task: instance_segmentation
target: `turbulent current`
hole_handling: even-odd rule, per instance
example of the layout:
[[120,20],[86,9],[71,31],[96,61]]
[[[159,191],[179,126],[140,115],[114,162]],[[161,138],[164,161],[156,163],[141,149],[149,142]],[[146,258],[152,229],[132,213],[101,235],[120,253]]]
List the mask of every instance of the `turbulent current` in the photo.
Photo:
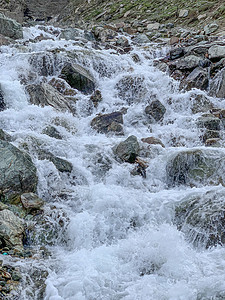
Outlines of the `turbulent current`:
[[[59,38],[60,28],[36,27],[24,29],[24,38],[13,45],[0,47],[0,82],[7,108],[0,113],[1,128],[12,136],[12,143],[20,149],[29,153],[37,169],[38,175],[38,194],[45,202],[44,213],[48,228],[37,224],[36,243],[27,246],[37,249],[37,254],[30,258],[21,260],[4,256],[4,263],[10,262],[20,267],[23,274],[19,299],[72,300],[196,300],[225,299],[225,248],[220,245],[216,247],[204,247],[204,240],[194,243],[194,232],[189,233],[187,228],[180,229],[175,220],[175,209],[182,200],[195,194],[200,198],[209,192],[216,194],[223,193],[224,187],[220,185],[197,184],[193,186],[189,185],[173,185],[168,183],[168,162],[178,153],[187,150],[205,150],[196,121],[200,113],[193,114],[193,95],[205,95],[198,89],[187,92],[179,92],[179,83],[153,66],[154,59],[165,56],[168,50],[157,44],[133,45],[133,50],[126,54],[118,54],[115,50],[96,47],[94,42],[86,40],[82,31],[78,32],[76,40],[70,41]],[[25,85],[48,82],[60,74],[63,64],[68,60],[83,66],[95,79],[97,89],[101,91],[102,99],[96,108],[90,100],[90,96],[77,91],[74,103],[74,113],[56,110],[50,106],[43,107],[30,104]],[[112,149],[131,135],[136,136],[141,148],[139,158],[147,164],[146,176],[133,175],[134,164],[118,161]],[[124,110],[123,120],[124,135],[99,133],[90,126],[92,120],[96,115],[109,113]],[[50,152],[54,155],[70,162],[73,167],[71,174],[61,173],[50,160],[39,158],[36,151],[37,147]],[[159,99],[167,110],[162,121],[150,123],[145,113],[145,108],[154,99]],[[62,138],[58,140],[43,133],[43,129],[54,124]],[[160,139],[165,146],[144,144],[141,140],[150,136]],[[220,108],[224,108],[224,101],[210,98],[211,102]],[[47,247],[49,255],[43,257],[38,254],[40,247]],[[138,79],[131,84],[125,85],[123,79],[130,77]],[[212,148],[214,152],[219,151],[223,154],[223,149]]]

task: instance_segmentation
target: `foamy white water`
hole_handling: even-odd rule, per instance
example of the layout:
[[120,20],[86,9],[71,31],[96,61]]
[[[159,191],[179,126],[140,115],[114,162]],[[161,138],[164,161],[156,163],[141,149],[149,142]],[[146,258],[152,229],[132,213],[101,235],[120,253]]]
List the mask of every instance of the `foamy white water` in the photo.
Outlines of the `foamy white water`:
[[[169,188],[166,181],[166,164],[173,154],[185,149],[205,149],[199,138],[199,130],[196,125],[196,119],[200,114],[192,115],[191,108],[193,91],[182,93],[178,91],[178,83],[165,74],[153,67],[153,58],[165,55],[166,49],[159,50],[156,45],[151,45],[147,48],[134,47],[131,54],[119,55],[112,50],[95,50],[89,41],[82,46],[79,42],[59,40],[58,34],[53,34],[49,28],[47,33],[38,27],[25,29],[25,40],[18,43],[17,47],[2,47],[0,55],[0,84],[5,96],[7,109],[0,113],[0,127],[12,135],[14,145],[29,152],[38,170],[38,194],[46,201],[45,212],[49,215],[51,227],[58,222],[58,213],[64,225],[56,227],[60,234],[52,238],[49,248],[52,254],[51,258],[12,262],[25,270],[36,268],[47,270],[48,274],[46,281],[45,300],[167,300],[196,300],[225,299],[225,249],[220,246],[208,249],[193,246],[173,223],[176,205],[185,197],[193,193],[203,194],[207,191],[214,190],[219,192],[225,188],[221,186],[213,187],[208,186]],[[46,76],[48,80],[59,74],[63,64],[67,59],[66,51],[70,51],[70,57],[90,71],[96,80],[97,86],[101,91],[103,98],[97,109],[90,104],[89,97],[77,92],[76,115],[56,111],[50,107],[43,108],[29,104],[29,99],[21,82],[37,83],[42,80],[40,73],[42,58],[47,54],[49,64],[52,68]],[[112,151],[113,147],[130,135],[135,135],[141,144],[143,157],[148,165],[146,178],[130,175],[134,165],[117,162]],[[127,107],[127,112],[124,116],[124,136],[108,136],[96,133],[90,126],[91,120],[99,113],[108,113],[122,109]],[[128,74],[142,79],[139,89],[143,91],[141,101],[129,104],[125,99],[129,90],[121,97],[117,88],[117,83]],[[42,148],[72,163],[73,169],[71,175],[61,174],[50,161],[37,159],[34,144],[38,141]],[[155,96],[160,100],[167,110],[162,124],[148,124],[143,112],[150,98]],[[64,139],[57,140],[42,133],[44,127],[54,124]],[[156,146],[149,148],[140,139],[149,136],[159,137],[166,147]],[[32,285],[24,284],[24,288],[21,292],[21,300],[40,299],[32,290]],[[51,39],[34,43],[28,40],[41,34]],[[224,107],[224,100],[210,99],[219,107]],[[132,58],[132,53],[139,54],[140,62],[135,63]],[[180,142],[180,147],[173,147],[172,142],[173,138]],[[51,214],[52,206],[56,212]],[[195,94],[204,92],[195,90]]]

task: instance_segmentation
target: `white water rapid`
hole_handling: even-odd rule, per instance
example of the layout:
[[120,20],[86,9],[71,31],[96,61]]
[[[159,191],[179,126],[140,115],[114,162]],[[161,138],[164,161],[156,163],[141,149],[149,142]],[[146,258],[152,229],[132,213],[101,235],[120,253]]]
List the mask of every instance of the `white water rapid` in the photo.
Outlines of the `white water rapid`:
[[[205,94],[198,90],[182,93],[178,89],[179,84],[167,75],[153,66],[153,59],[164,56],[168,50],[156,45],[134,46],[130,54],[118,55],[115,50],[95,49],[91,41],[87,42],[81,35],[74,41],[59,40],[60,29],[36,26],[24,29],[24,39],[11,46],[1,46],[0,51],[0,82],[7,108],[0,113],[0,127],[12,136],[12,143],[20,149],[28,151],[38,171],[38,194],[45,202],[44,214],[48,216],[49,226],[55,230],[49,238],[42,227],[39,232],[43,245],[39,242],[34,247],[46,246],[51,254],[49,257],[36,256],[22,260],[4,256],[4,262],[10,261],[24,272],[20,297],[14,299],[27,300],[43,299],[48,300],[213,300],[225,299],[225,248],[221,246],[205,248],[192,243],[183,232],[179,231],[174,223],[175,207],[183,198],[196,193],[202,195],[208,191],[220,192],[225,189],[221,185],[215,186],[200,185],[196,187],[185,186],[171,187],[167,184],[166,166],[170,158],[180,151],[187,149],[205,149],[199,137],[200,129],[195,125],[200,113],[192,114],[192,94]],[[94,77],[103,99],[96,109],[90,102],[90,96],[77,92],[76,113],[60,112],[49,106],[41,107],[29,104],[29,98],[23,84],[36,83],[58,76],[68,53],[74,61],[89,70]],[[130,174],[135,165],[117,161],[112,148],[131,135],[136,136],[141,146],[140,156],[148,165],[145,178]],[[98,133],[90,126],[91,121],[97,114],[118,111],[126,107],[127,112],[124,116],[124,136],[109,135]],[[39,160],[35,152],[34,143],[38,143],[40,147],[73,164],[73,170],[71,174],[60,173],[50,160]],[[150,99],[158,98],[167,109],[162,123],[149,124],[144,111]],[[136,88],[118,91],[118,82],[129,74],[140,79]],[[45,126],[54,125],[63,137],[60,141],[43,133]],[[39,274],[46,286],[36,286],[29,274],[32,270],[43,270]],[[150,136],[158,137],[166,147],[155,145],[150,146],[140,140]],[[218,107],[224,108],[225,102],[214,98],[210,100]],[[130,94],[142,98],[129,104],[127,100]],[[47,72],[43,78],[43,55],[47,66]],[[32,41],[41,34],[47,38],[40,41]],[[39,288],[44,288],[44,293],[42,297],[37,293]],[[134,54],[138,55],[139,61],[132,58]]]

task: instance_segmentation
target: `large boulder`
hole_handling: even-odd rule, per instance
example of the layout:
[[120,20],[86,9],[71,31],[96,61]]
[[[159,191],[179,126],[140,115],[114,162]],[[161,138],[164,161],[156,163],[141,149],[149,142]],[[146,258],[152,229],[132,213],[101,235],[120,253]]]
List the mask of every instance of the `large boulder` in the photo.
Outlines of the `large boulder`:
[[177,60],[176,64],[176,68],[182,70],[188,70],[196,68],[199,64],[202,59],[203,58],[193,55],[190,55],[186,56]]
[[225,244],[225,217],[224,213],[225,209],[225,192],[222,190],[214,190],[201,193],[194,193],[184,198],[177,206],[175,210],[175,223],[178,227],[178,229],[182,231],[186,234],[187,238],[197,246],[206,246],[204,247],[214,246],[218,244]]
[[14,215],[14,213],[7,209],[3,209],[5,210],[0,211],[0,248],[7,247],[11,249],[12,248],[17,248],[18,250],[22,250],[23,248],[23,243],[24,227],[22,222],[20,218]]
[[181,85],[181,87],[185,87],[186,90],[189,90],[193,88],[197,88],[202,90],[206,90],[208,86],[209,81],[208,78],[208,72],[204,69],[200,67],[197,67],[184,79]]
[[91,127],[100,133],[114,133],[118,135],[123,135],[123,125],[122,127],[123,121],[123,114],[120,112],[113,112],[113,113],[101,115],[96,116],[91,122]]
[[140,147],[136,137],[132,135],[133,136],[130,136],[124,141],[120,143],[115,147],[113,149],[114,154],[122,161],[125,162],[134,163],[139,153]]
[[225,57],[225,46],[218,45],[214,45],[210,47],[208,51],[209,57],[209,58],[213,60],[215,59],[217,60]]
[[17,148],[11,144],[6,141],[0,140],[0,189],[4,195],[10,199],[12,199],[13,196],[21,194],[25,192],[36,192],[37,181],[36,168],[33,163],[29,155],[21,151]]
[[0,34],[1,34],[8,37],[15,39],[19,39],[23,38],[23,32],[21,24],[18,23],[14,20],[6,17],[2,14],[0,12]]
[[219,118],[214,116],[210,114],[205,116],[204,115],[198,118],[197,120],[197,124],[199,128],[205,128],[209,130],[216,130],[216,131],[220,130],[221,124],[221,122]]
[[190,187],[208,184],[211,185],[216,185],[221,184],[225,185],[225,176],[224,172],[225,164],[225,155],[222,151],[210,149],[205,150],[196,149],[192,150],[188,150],[182,151],[178,153],[171,157],[167,164],[166,168],[167,176],[167,182],[169,186],[183,185],[192,186]]
[[46,83],[41,83],[43,84],[35,84],[29,85],[25,88],[29,94],[30,98],[30,103],[44,107],[45,106],[50,106],[60,111],[68,111],[72,113],[75,113],[75,98],[74,101],[70,98],[67,98],[61,94],[54,88],[50,85]]
[[68,63],[62,69],[60,77],[64,79],[71,87],[76,89],[80,91],[85,94],[89,94],[93,92],[95,89],[95,81],[91,74],[84,68],[81,65]]

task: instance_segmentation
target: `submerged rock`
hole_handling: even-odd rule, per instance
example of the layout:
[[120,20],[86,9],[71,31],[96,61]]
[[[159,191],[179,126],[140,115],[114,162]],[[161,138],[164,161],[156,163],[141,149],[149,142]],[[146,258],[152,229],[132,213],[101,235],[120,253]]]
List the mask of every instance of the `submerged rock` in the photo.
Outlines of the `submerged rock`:
[[46,159],[52,162],[55,166],[58,171],[63,172],[71,173],[73,168],[73,166],[71,163],[64,159],[58,157],[54,155],[50,152],[42,149],[37,149],[38,157],[40,160],[44,160]]
[[162,120],[164,115],[166,111],[166,109],[164,105],[158,100],[153,100],[152,103],[145,108],[145,112],[151,121],[155,121],[157,122]]
[[21,220],[21,219],[14,215],[14,213],[7,209],[3,209],[5,210],[0,211],[0,241],[1,245],[0,246],[1,248],[6,246],[10,248],[17,248],[18,250],[22,250],[23,248],[23,244],[22,239],[23,241],[24,228],[23,224]]
[[62,137],[58,130],[53,126],[47,126],[42,132],[42,133],[47,135],[56,139],[60,139],[61,141]]
[[206,184],[215,185],[221,184],[225,186],[225,176],[224,172],[225,164],[225,154],[221,151],[208,149],[206,150],[193,149],[195,150],[190,150],[182,151],[177,154],[169,160],[166,167],[167,175],[167,182],[169,186],[183,185],[187,185],[192,187]]
[[122,142],[117,146],[113,148],[114,154],[121,160],[125,162],[134,163],[139,153],[140,148],[136,137],[132,135],[133,136],[129,136],[126,140]]
[[23,38],[23,32],[21,24],[20,24],[14,20],[6,17],[2,14],[0,12],[0,34],[1,34],[10,38],[16,39],[20,39]]
[[76,101],[70,98],[69,99],[65,97],[50,85],[46,83],[42,83],[41,85],[37,84],[33,84],[26,87],[26,89],[30,96],[30,103],[33,104],[43,106],[41,107],[47,106],[51,106],[60,111],[68,111],[72,113],[75,113],[75,103]]
[[121,124],[123,124],[123,114],[120,112],[115,112],[108,114],[100,115],[94,118],[91,122],[91,127],[96,130],[100,133],[107,133],[114,132],[115,134],[122,135],[123,133],[123,128]]
[[88,94],[92,93],[95,89],[95,80],[87,70],[81,66],[77,64],[73,64],[67,63],[62,69],[60,77],[64,79],[71,87],[76,89],[84,93],[84,94]]
[[20,194],[24,192],[36,192],[37,181],[36,168],[33,163],[29,155],[21,151],[17,148],[11,144],[6,141],[0,140],[0,155],[1,159],[0,162],[0,189],[4,194],[6,196],[10,199],[11,196]]
[[161,145],[164,149],[165,147],[165,146],[160,139],[153,137],[148,137],[146,138],[142,138],[141,141],[148,144],[153,145]]
[[175,223],[178,227],[178,229],[182,231],[186,234],[187,238],[197,246],[202,246],[207,247],[214,246],[220,244],[225,244],[225,213],[224,215],[225,207],[225,192],[212,190],[202,194],[195,193],[182,199],[181,203],[176,207],[175,214]]

